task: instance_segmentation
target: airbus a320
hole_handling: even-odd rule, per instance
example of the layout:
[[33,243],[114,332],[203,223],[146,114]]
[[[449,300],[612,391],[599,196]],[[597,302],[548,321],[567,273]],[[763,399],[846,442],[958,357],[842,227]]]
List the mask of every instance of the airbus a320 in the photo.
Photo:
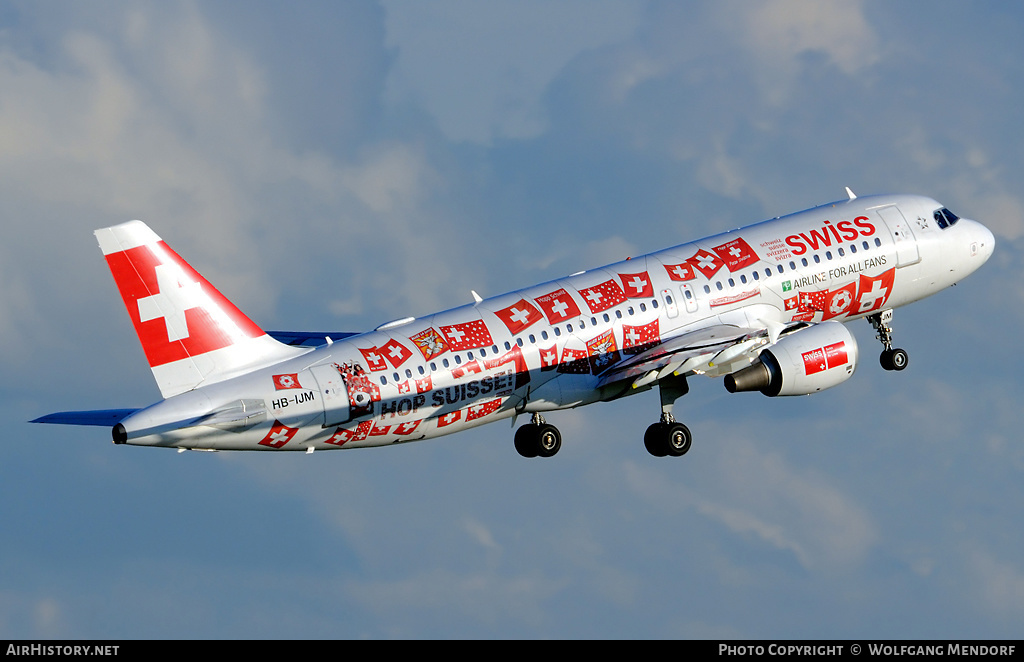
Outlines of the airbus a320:
[[844,323],[866,317],[881,343],[880,363],[885,370],[900,371],[908,366],[908,352],[893,346],[892,310],[936,293],[976,271],[994,252],[994,235],[979,222],[960,218],[934,199],[912,195],[856,196],[847,188],[847,199],[491,298],[474,297],[470,304],[424,317],[399,319],[365,333],[264,332],[139,220],[95,231],[163,399],[145,408],[55,413],[32,422],[111,426],[114,443],[196,450],[304,451],[385,446],[438,437],[507,418],[530,417],[514,434],[514,447],[524,457],[551,457],[561,448],[561,433],[544,418],[547,413],[658,389],[661,415],[643,434],[647,451],[656,456],[681,456],[691,448],[691,431],[674,416],[674,402],[687,393],[690,376],[721,377],[729,392],[758,391],[770,397],[811,394],[841,384],[852,376],[860,360],[858,344]]

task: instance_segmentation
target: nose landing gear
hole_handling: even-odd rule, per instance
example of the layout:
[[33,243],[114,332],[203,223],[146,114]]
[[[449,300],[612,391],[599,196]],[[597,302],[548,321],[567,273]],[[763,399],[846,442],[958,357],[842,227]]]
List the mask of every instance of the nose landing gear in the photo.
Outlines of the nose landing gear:
[[890,325],[894,311],[890,309],[869,316],[866,318],[874,329],[878,332],[876,338],[882,342],[884,349],[880,356],[880,364],[886,371],[903,371],[909,363],[909,355],[905,350],[892,347],[892,329]]

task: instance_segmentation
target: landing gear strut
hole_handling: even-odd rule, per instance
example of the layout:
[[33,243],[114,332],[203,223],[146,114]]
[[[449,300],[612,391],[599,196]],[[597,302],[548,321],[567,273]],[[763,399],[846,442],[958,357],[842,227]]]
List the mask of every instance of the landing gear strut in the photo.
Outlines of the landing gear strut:
[[880,363],[883,369],[891,371],[902,371],[907,367],[909,360],[908,353],[902,349],[892,347],[892,329],[890,325],[894,311],[890,309],[868,316],[867,319],[874,329],[878,332],[876,338],[882,342],[884,349],[880,356]]
[[692,436],[689,429],[684,425],[676,421],[672,413],[675,400],[689,392],[685,377],[667,377],[659,382],[662,412],[660,421],[650,426],[645,433],[644,442],[646,448],[650,454],[659,457],[684,455],[690,448],[692,443]]
[[522,426],[516,431],[514,444],[517,451],[521,456],[529,458],[536,457],[551,457],[557,453],[561,445],[561,436],[555,425],[547,424],[540,414],[534,413],[530,423]]

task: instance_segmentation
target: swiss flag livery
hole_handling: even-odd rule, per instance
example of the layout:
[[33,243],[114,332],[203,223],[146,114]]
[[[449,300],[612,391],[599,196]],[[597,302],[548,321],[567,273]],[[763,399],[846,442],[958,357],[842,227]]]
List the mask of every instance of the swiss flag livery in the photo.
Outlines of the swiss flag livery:
[[273,375],[273,379],[275,390],[292,389],[301,389],[302,387],[299,382],[298,375],[296,372],[287,374]]
[[549,322],[553,324],[559,323],[576,316],[580,315],[580,310],[572,297],[563,289],[559,289],[555,291],[535,299],[542,309]]
[[336,432],[325,442],[334,445],[341,446],[350,441],[365,440],[373,426],[373,421],[363,421],[354,429],[337,428]]
[[846,286],[838,289],[829,291],[822,309],[823,315],[823,321],[831,319],[838,316],[847,314],[851,312],[856,295],[857,286],[856,283],[851,283]]
[[568,348],[563,348],[561,361],[558,367],[558,372],[572,374],[589,374],[590,370],[589,355],[587,350],[579,350]]
[[449,347],[444,338],[435,330],[431,326],[425,330],[410,337],[410,339],[421,353],[425,360],[429,360],[447,351]]
[[388,362],[395,368],[399,367],[412,356],[412,351],[396,340],[391,339],[380,348],[380,351]]
[[734,240],[713,248],[713,250],[724,262],[729,271],[732,272],[745,268],[755,263],[759,260],[758,256],[742,238],[738,238]]
[[500,408],[502,401],[500,397],[489,401],[474,405],[468,408],[466,420],[471,421],[477,419],[495,412]]
[[645,350],[660,341],[660,335],[659,322],[657,319],[645,325],[636,326],[628,325],[623,325],[623,352],[627,354],[635,354]]
[[892,291],[895,272],[895,267],[874,278],[861,274],[859,280],[858,294],[856,302],[855,314],[863,313],[881,309],[887,301]]
[[609,330],[587,342],[588,353],[590,362],[591,371],[596,375],[618,362],[620,357],[616,344],[613,332]]
[[614,280],[609,280],[592,287],[579,290],[581,295],[587,303],[592,313],[598,313],[624,302],[627,298],[617,282]]
[[279,449],[286,445],[295,435],[298,431],[298,428],[291,428],[283,424],[279,421],[275,420],[270,430],[264,438],[258,443],[264,446]]
[[803,353],[802,356],[804,364],[805,374],[809,375],[813,374],[844,365],[848,364],[848,355],[846,350],[845,343],[841,341],[812,351]]
[[381,351],[377,347],[373,347],[366,349],[358,348],[364,359],[366,361],[371,372],[379,371],[388,369],[388,366]]
[[680,264],[672,264],[664,265],[667,272],[671,280],[676,281],[687,281],[692,280],[695,276],[694,270],[691,264],[685,262]]
[[722,259],[716,254],[710,251],[700,250],[686,262],[690,265],[704,276],[709,279],[720,269],[723,264]]
[[518,302],[506,308],[495,311],[495,315],[503,322],[512,334],[517,334],[544,318],[539,310],[524,299],[520,299]]
[[161,240],[154,243],[107,254],[106,259],[151,367],[157,366],[223,348],[245,339],[264,335],[260,329]]
[[653,287],[648,272],[644,271],[636,274],[619,274],[619,278],[622,284],[622,288],[627,297],[632,298],[648,298],[653,297]]
[[541,366],[541,371],[548,371],[557,368],[558,364],[558,348],[556,344],[548,348],[543,348],[540,350]]
[[414,432],[421,422],[421,420],[416,420],[395,425],[394,434],[399,435],[408,435]]
[[462,419],[462,410],[456,410],[440,416],[437,420],[437,427],[441,428],[455,423]]
[[452,351],[460,351],[487,346],[493,344],[492,338],[486,325],[482,320],[474,320],[469,322],[440,327]]

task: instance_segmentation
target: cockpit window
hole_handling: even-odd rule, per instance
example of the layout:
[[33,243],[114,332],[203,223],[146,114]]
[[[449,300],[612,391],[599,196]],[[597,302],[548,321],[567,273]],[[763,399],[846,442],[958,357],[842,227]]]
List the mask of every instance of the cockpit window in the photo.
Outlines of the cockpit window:
[[940,209],[935,211],[933,216],[938,226],[942,229],[944,229],[955,224],[959,219],[959,217],[949,210],[945,208]]

